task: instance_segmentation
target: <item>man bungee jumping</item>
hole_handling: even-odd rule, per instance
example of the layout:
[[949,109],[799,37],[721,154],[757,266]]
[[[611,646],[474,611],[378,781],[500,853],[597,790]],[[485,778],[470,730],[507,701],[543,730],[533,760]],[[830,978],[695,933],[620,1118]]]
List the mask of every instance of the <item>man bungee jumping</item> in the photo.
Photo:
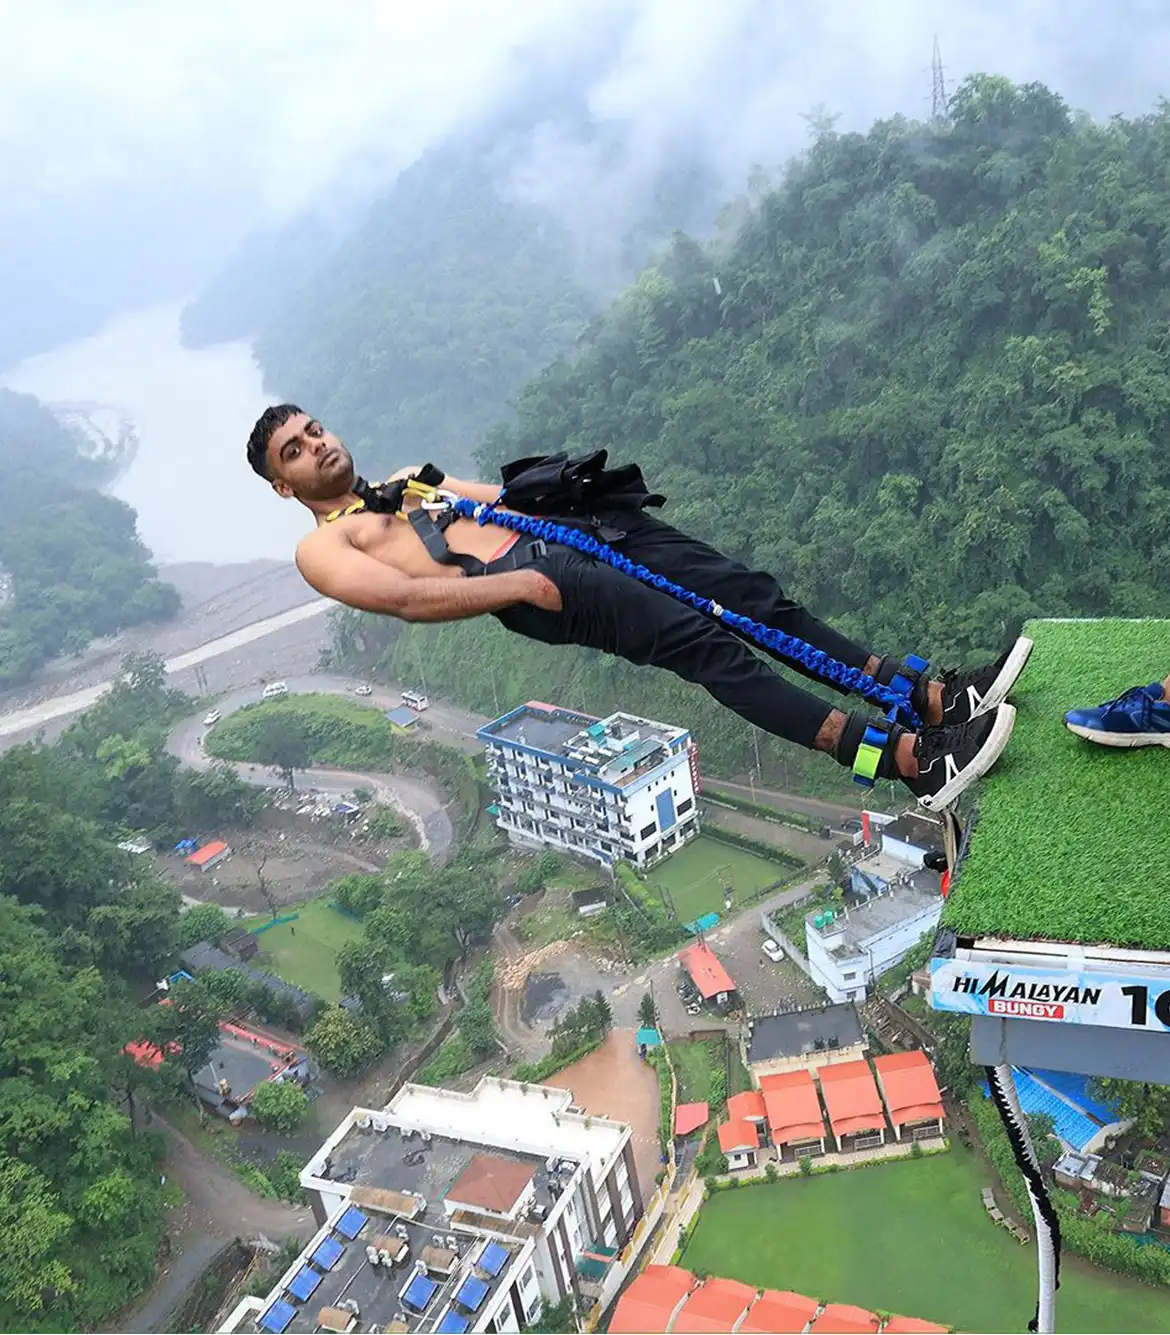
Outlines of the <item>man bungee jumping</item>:
[[[605,452],[574,462],[561,455],[508,465],[502,487],[447,478],[432,465],[402,469],[384,484],[370,485],[356,475],[352,457],[337,437],[293,404],[268,407],[255,424],[246,449],[250,465],[281,497],[299,500],[315,515],[318,527],[299,543],[295,560],[304,579],[322,595],[359,610],[420,622],[443,622],[490,614],[517,634],[550,645],[574,644],[607,652],[637,665],[659,666],[705,688],[714,698],[752,724],[803,748],[826,752],[868,786],[877,778],[900,778],[925,808],[945,808],[995,763],[1011,736],[1016,711],[1005,700],[1031,653],[1031,641],[1022,638],[994,664],[929,679],[924,660],[874,656],[788,598],[772,576],[750,570],[644,512],[664,500],[647,492],[639,468],[605,469]],[[773,657],[809,679],[825,680],[827,670],[849,675],[857,691],[902,704],[893,721],[864,706],[847,714],[779,675],[749,647],[748,639],[710,615],[724,609],[803,642],[804,663],[763,645]],[[717,606],[704,611],[557,540],[547,542],[454,514],[451,495],[488,510],[555,518],[562,527],[584,534]]]

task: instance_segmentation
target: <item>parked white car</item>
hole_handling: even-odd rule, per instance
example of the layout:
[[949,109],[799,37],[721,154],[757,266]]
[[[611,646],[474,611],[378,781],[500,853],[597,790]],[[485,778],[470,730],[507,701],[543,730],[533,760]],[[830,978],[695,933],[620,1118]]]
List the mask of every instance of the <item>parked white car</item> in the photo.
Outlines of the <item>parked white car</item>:
[[221,714],[219,710],[213,708],[203,719],[203,725],[206,727],[211,727],[220,720]]
[[283,681],[271,682],[263,688],[262,695],[262,699],[267,700],[279,697],[288,693],[288,685]]
[[353,687],[353,693],[358,696],[365,697],[372,695],[372,687],[368,684],[363,683],[357,684]]
[[768,938],[763,941],[762,947],[763,951],[768,958],[774,962],[780,962],[784,957],[784,952],[782,947],[775,941],[770,938]]

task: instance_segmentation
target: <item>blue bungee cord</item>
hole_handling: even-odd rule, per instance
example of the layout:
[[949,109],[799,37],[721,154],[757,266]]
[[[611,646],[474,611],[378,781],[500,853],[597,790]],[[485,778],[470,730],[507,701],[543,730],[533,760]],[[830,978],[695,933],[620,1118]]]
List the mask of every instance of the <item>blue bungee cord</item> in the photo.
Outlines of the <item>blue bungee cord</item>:
[[[496,509],[506,500],[503,494],[494,505],[473,501],[435,489],[435,493],[459,517],[472,519],[481,526],[491,524],[581,552],[720,621],[724,625],[845,690],[856,693],[885,710],[890,723],[901,718],[909,727],[921,727],[921,720],[910,703],[911,682],[903,676],[904,690],[882,684],[860,669],[847,666],[804,641],[731,610],[709,598],[697,594],[638,563],[588,533],[554,521]],[[928,666],[926,661],[914,656],[906,661],[919,672]]]

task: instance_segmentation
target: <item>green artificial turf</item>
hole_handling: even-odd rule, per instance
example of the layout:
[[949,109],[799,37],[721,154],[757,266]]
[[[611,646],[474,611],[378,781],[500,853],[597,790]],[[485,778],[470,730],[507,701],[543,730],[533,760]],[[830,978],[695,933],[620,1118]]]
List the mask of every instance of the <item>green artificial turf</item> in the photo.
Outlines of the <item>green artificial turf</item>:
[[[679,1262],[687,1269],[880,1311],[891,1311],[972,1332],[1023,1331],[1035,1308],[1036,1284],[1035,1245],[1023,1247],[987,1217],[979,1193],[995,1179],[971,1152],[957,1147],[947,1154],[718,1192],[702,1207],[695,1232]],[[1063,1332],[1153,1332],[1170,1330],[1170,1290],[1148,1287],[1065,1256],[1057,1309],[1057,1328]]]
[[665,887],[669,891],[681,923],[691,921],[710,911],[724,914],[724,901],[719,872],[723,872],[734,891],[736,904],[741,904],[758,891],[777,882],[793,871],[793,862],[774,862],[750,852],[700,836],[647,872],[648,881]]
[[977,820],[961,872],[944,912],[943,923],[965,934],[1157,949],[1170,947],[1170,900],[1161,884],[1161,872],[1170,862],[1170,751],[1159,746],[1129,751],[1100,747],[1072,735],[1062,723],[1067,709],[1095,706],[1131,687],[1170,675],[1170,620],[1095,620],[1030,622],[1023,631],[1035,640],[1035,650],[1013,697],[1018,710],[1015,733],[1003,757],[984,782],[977,798]]

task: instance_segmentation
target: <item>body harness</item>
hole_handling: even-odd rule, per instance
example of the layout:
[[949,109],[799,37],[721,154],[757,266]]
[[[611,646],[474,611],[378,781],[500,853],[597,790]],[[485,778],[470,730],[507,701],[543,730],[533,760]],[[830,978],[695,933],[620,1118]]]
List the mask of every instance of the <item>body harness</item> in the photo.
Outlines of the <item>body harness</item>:
[[[506,466],[504,488],[494,503],[474,502],[441,487],[446,475],[429,463],[416,476],[374,486],[357,479],[353,487],[360,500],[326,515],[325,523],[361,511],[394,514],[410,523],[434,561],[459,565],[470,575],[483,574],[487,566],[476,558],[451,551],[443,533],[456,518],[472,519],[481,526],[491,524],[534,539],[525,556],[530,560],[545,554],[547,543],[569,547],[718,620],[728,628],[844,690],[855,692],[887,712],[884,720],[852,718],[841,741],[856,751],[851,766],[855,782],[872,789],[897,724],[916,728],[922,722],[910,698],[929,662],[915,655],[896,665],[884,659],[886,682],[836,660],[805,641],[726,608],[714,600],[691,591],[625,556],[602,538],[622,535],[590,521],[601,537],[564,522],[497,508],[544,502],[544,512],[580,512],[591,504],[633,508],[662,504],[664,498],[647,494],[637,468],[604,471],[605,450],[573,464],[563,454]],[[505,557],[491,566],[493,573],[525,562]],[[407,516],[401,510],[407,496],[418,497],[421,504]],[[591,489],[589,483],[600,477],[602,484]]]
[[[505,466],[503,491],[494,503],[474,502],[441,487],[446,475],[429,463],[414,477],[374,486],[357,479],[353,487],[360,500],[326,516],[326,522],[361,511],[395,515],[410,522],[430,556],[439,563],[460,565],[469,575],[518,567],[544,554],[549,543],[569,547],[714,618],[734,632],[797,664],[824,680],[858,694],[887,711],[884,720],[851,720],[845,731],[860,734],[852,767],[855,782],[873,788],[880,764],[898,724],[917,728],[922,722],[910,698],[929,664],[914,654],[899,664],[884,659],[875,677],[841,663],[806,642],[726,608],[629,559],[603,539],[621,535],[593,520],[589,508],[661,505],[664,498],[647,494],[636,467],[606,472],[604,450],[582,461],[571,462],[562,454]],[[990,1094],[1005,1128],[1017,1164],[1025,1180],[1037,1229],[1040,1279],[1039,1300],[1028,1330],[1046,1334],[1054,1329],[1055,1293],[1059,1286],[1061,1239],[1059,1222],[1043,1179],[1008,1064],[986,1067]],[[471,519],[481,526],[491,524],[534,540],[522,556],[508,555],[490,564],[450,550],[444,532],[456,518]],[[585,516],[601,538],[568,523],[521,512],[525,506],[546,512]],[[945,859],[955,874],[971,833],[968,826],[962,846]],[[421,504],[407,516],[401,510],[407,495],[418,497]],[[504,512],[497,507],[506,503],[515,508]],[[597,478],[602,484],[590,490],[589,483]]]

